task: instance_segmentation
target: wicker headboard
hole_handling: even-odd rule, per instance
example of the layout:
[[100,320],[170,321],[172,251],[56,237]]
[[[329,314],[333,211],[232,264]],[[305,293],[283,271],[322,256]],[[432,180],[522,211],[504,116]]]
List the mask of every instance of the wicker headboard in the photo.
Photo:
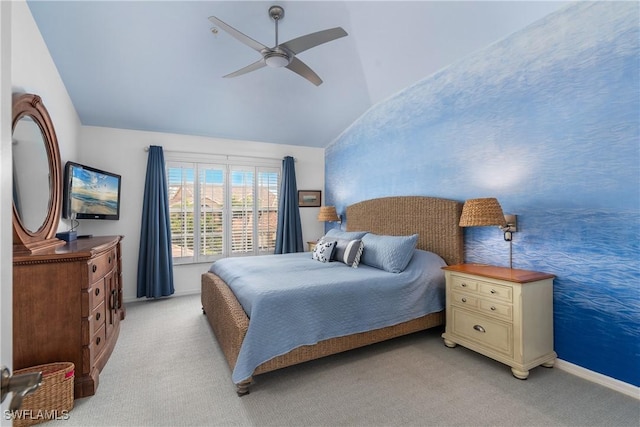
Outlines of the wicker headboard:
[[388,197],[368,200],[356,203],[346,208],[347,231],[367,231],[382,235],[409,235],[419,233],[417,248],[437,253],[450,265],[464,263],[464,244],[462,228],[458,226],[462,208],[462,203],[457,201],[439,198],[418,196],[402,196],[398,197]]

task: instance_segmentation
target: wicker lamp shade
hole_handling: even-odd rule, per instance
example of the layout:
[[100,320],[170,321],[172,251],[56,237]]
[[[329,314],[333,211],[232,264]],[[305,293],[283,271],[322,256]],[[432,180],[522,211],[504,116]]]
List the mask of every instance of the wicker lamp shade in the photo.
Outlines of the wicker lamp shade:
[[317,219],[324,222],[331,221],[336,222],[341,221],[337,213],[335,206],[322,206],[319,211]]
[[479,198],[466,200],[464,204],[459,224],[461,227],[482,226],[506,226],[506,221],[501,206],[496,198]]

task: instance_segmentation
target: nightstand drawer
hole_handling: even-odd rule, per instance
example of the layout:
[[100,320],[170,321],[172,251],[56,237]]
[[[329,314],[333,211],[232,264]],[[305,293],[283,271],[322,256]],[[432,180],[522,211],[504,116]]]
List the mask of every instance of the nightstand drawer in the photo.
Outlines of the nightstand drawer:
[[458,276],[453,275],[452,278],[451,290],[461,290],[473,292],[477,292],[478,285],[477,281],[466,277]]
[[458,308],[452,307],[452,333],[461,337],[478,343],[486,347],[509,356],[513,356],[513,326],[496,320],[492,320],[488,319],[483,316],[474,314]]
[[478,306],[481,312],[485,313],[488,315],[499,318],[509,321],[513,321],[513,310],[511,305],[507,304],[498,303],[490,300],[480,299]]
[[475,297],[468,294],[456,292],[452,292],[452,304],[464,307],[472,307],[474,308],[478,306],[478,299]]
[[494,283],[483,282],[479,282],[479,292],[481,295],[506,301],[511,302],[513,301],[513,288],[509,286],[501,285]]

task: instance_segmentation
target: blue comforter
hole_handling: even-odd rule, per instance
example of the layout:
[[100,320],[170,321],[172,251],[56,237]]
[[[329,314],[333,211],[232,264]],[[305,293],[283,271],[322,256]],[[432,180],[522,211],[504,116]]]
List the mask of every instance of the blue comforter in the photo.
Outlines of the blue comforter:
[[444,309],[444,275],[441,268],[446,263],[434,253],[416,250],[407,268],[402,273],[391,273],[362,264],[356,269],[339,262],[324,263],[312,260],[310,252],[289,254],[220,259],[211,266],[210,271],[225,281],[234,293],[250,319],[248,330],[240,350],[232,376],[233,383],[238,383],[250,377],[257,366],[277,356],[303,345],[311,345],[325,339],[357,333],[393,325]]

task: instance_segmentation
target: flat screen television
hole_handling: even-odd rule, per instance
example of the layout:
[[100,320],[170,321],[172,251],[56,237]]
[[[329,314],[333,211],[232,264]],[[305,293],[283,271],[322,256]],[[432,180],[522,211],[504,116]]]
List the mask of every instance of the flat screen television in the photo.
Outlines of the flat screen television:
[[114,220],[119,220],[120,206],[121,175],[119,175],[69,161],[65,164],[63,194],[63,218]]

